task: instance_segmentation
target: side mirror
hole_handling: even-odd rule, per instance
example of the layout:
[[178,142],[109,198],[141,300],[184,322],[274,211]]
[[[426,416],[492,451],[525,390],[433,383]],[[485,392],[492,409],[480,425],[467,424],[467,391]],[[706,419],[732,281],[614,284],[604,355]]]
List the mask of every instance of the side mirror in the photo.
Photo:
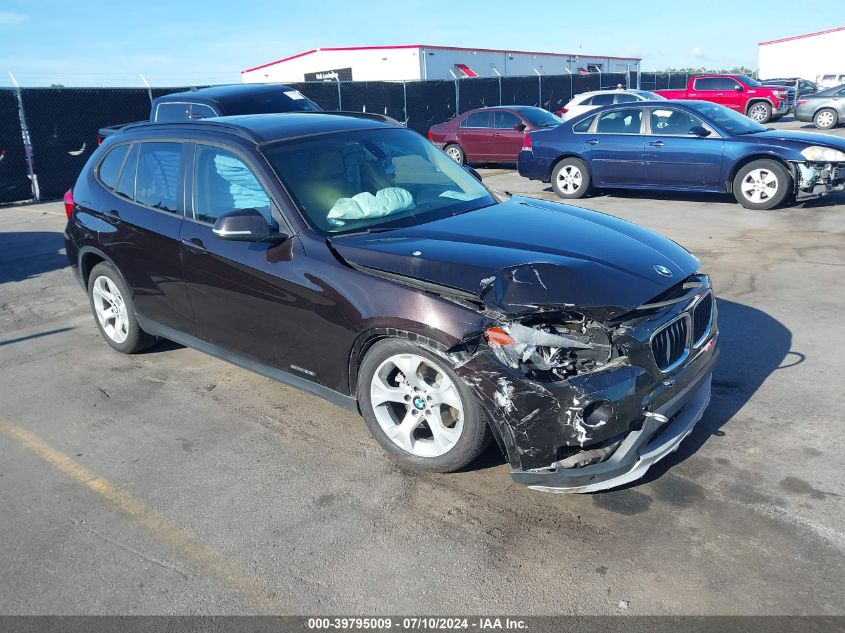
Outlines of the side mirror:
[[737,83],[734,87],[734,89],[738,92],[743,92],[744,89],[742,85],[738,84]]
[[215,236],[221,239],[237,241],[243,241],[256,242],[267,241],[275,237],[280,237],[267,222],[263,215],[253,208],[247,208],[230,212],[218,217],[212,229]]
[[526,128],[526,125],[522,123],[518,123],[513,126],[514,130],[518,132],[524,132]]
[[477,180],[480,182],[483,182],[482,177],[478,171],[471,167],[464,164],[463,168],[471,175]]
[[706,137],[710,135],[711,131],[702,126],[697,125],[690,128],[689,134],[699,137]]

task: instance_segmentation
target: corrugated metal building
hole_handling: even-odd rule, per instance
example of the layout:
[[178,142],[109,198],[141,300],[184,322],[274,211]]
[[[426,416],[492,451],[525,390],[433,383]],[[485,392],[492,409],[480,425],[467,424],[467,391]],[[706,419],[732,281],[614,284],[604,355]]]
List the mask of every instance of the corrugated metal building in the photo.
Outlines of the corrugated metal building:
[[790,77],[797,77],[817,81],[824,75],[845,73],[845,26],[821,31],[758,43],[758,61],[759,75],[761,79]]
[[312,50],[242,71],[242,78],[245,83],[323,81],[427,80],[478,77],[573,74],[591,72],[624,72],[638,69],[640,58],[533,52],[418,45],[323,48]]

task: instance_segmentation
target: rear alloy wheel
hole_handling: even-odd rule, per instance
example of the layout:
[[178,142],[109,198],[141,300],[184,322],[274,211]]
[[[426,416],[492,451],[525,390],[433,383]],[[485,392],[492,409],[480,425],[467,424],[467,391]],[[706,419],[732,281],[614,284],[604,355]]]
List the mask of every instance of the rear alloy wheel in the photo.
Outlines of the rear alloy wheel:
[[745,208],[757,210],[769,210],[779,205],[788,195],[791,189],[792,180],[786,169],[778,162],[770,160],[756,160],[741,168],[734,179],[733,186],[733,193],[738,202]]
[[762,124],[764,124],[770,121],[772,114],[772,107],[767,101],[760,101],[752,104],[747,111],[747,116],[756,122]]
[[456,144],[449,144],[444,148],[444,152],[457,163],[460,165],[464,165],[466,160],[464,152],[460,146]]
[[98,327],[103,337],[112,348],[122,353],[132,353],[142,350],[155,342],[155,338],[142,331],[137,321],[131,296],[124,282],[113,266],[105,262],[101,262],[92,269],[89,276],[88,287],[89,301]]
[[818,129],[826,130],[835,127],[838,122],[838,114],[833,109],[825,108],[816,113],[813,120],[814,125]]
[[588,168],[584,162],[575,158],[566,158],[558,163],[553,170],[551,181],[553,189],[558,196],[565,199],[574,199],[581,198],[589,192],[591,179]]
[[364,359],[359,374],[358,392],[362,413],[373,435],[388,452],[405,463],[419,468],[440,472],[451,472],[469,464],[486,448],[490,438],[489,429],[475,397],[466,385],[449,366],[446,360],[408,341],[397,339],[387,339],[377,342]]

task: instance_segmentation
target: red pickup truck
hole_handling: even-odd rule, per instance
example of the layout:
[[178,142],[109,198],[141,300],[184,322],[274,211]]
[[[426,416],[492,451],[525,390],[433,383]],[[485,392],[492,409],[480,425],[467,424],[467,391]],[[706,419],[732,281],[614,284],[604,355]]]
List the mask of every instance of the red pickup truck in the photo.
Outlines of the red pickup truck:
[[783,86],[766,86],[745,75],[717,75],[698,75],[690,77],[685,90],[658,90],[654,92],[668,99],[684,99],[708,101],[722,105],[742,113],[757,122],[762,124],[778,119],[789,112],[795,106],[795,88]]

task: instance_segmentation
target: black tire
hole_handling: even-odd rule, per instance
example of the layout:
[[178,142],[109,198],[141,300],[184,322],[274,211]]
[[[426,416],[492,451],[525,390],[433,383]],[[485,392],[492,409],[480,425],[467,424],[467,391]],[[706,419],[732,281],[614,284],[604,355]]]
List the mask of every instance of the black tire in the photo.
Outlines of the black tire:
[[466,164],[466,156],[464,151],[461,146],[455,143],[451,143],[446,145],[443,149],[444,152],[457,163],[460,165]]
[[[374,344],[367,353],[360,367],[358,378],[357,393],[362,414],[372,434],[390,456],[405,465],[422,470],[445,473],[459,470],[474,461],[490,443],[492,436],[484,413],[476,397],[462,379],[457,376],[448,360],[404,339],[383,339]],[[463,410],[462,430],[459,438],[448,451],[438,456],[422,457],[404,449],[388,437],[378,420],[372,403],[371,388],[374,376],[385,361],[400,354],[413,354],[436,364],[454,384],[458,392]],[[425,433],[427,426],[422,426],[416,430]],[[408,403],[407,407],[409,415],[413,407]],[[401,410],[397,417],[402,415]]]
[[[92,269],[88,278],[88,296],[95,322],[104,340],[116,351],[126,354],[131,354],[142,350],[153,344],[156,339],[142,330],[137,321],[131,294],[122,277],[116,269],[109,262],[101,262]],[[117,340],[107,332],[98,316],[95,295],[95,286],[100,278],[105,278],[109,284],[117,289],[125,311],[124,315],[126,326],[126,337],[122,340]]]
[[767,101],[759,101],[749,104],[746,114],[747,116],[756,122],[762,124],[768,123],[772,117],[772,105]]
[[[742,167],[737,173],[733,182],[733,192],[736,199],[744,208],[755,210],[767,210],[775,208],[789,196],[792,190],[793,180],[786,168],[780,163],[774,160],[762,159],[753,161]],[[743,184],[755,186],[752,190],[747,193],[743,191]],[[772,177],[776,180],[776,186],[771,187]]]
[[[551,179],[552,188],[558,196],[564,199],[576,199],[581,198],[589,193],[591,186],[591,177],[588,166],[581,160],[573,157],[569,157],[562,160],[556,164],[552,172]],[[576,182],[576,174],[580,175],[580,182]],[[572,179],[567,182],[567,176]]]
[[833,108],[824,108],[815,113],[813,120],[814,126],[818,129],[826,130],[834,128],[838,123],[838,113]]

